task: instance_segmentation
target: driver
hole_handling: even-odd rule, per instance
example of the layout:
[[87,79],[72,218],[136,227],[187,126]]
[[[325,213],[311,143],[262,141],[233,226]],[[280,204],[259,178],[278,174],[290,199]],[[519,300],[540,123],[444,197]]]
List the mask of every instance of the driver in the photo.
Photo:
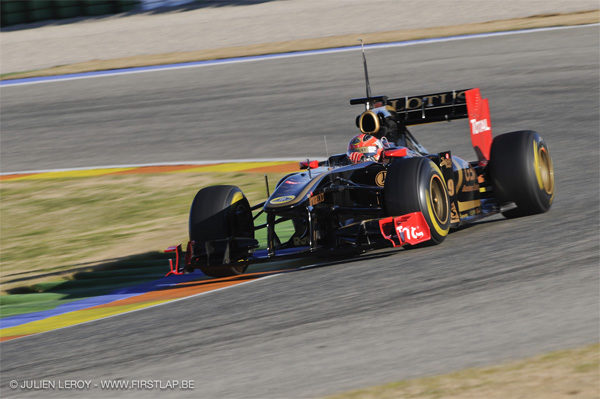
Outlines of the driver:
[[362,133],[356,136],[351,139],[348,148],[347,155],[351,162],[355,164],[357,163],[369,161],[380,161],[384,148],[384,144],[374,136]]

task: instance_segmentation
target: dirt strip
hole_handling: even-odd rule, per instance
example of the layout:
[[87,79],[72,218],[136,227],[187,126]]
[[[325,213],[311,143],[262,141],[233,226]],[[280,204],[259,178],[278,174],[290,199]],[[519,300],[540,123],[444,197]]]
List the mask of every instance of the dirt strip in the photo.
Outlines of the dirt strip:
[[359,33],[308,39],[303,39],[205,50],[149,55],[141,55],[105,60],[97,60],[20,73],[9,74],[1,79],[14,79],[43,76],[47,76],[147,66],[181,63],[208,60],[310,50],[353,46],[357,45],[357,39],[361,38],[368,44],[413,40],[437,37],[443,37],[481,33],[560,26],[570,26],[596,23],[600,22],[600,10],[593,10],[563,14],[543,15],[478,23],[465,24],[432,28],[400,30],[372,33]]
[[425,399],[478,399],[482,398],[491,399],[517,398],[538,399],[562,399],[566,398],[589,399],[600,399],[600,345],[596,343],[584,347],[558,351],[496,366],[467,369],[448,374],[401,381],[385,385],[329,396],[324,399],[389,399],[402,398]]

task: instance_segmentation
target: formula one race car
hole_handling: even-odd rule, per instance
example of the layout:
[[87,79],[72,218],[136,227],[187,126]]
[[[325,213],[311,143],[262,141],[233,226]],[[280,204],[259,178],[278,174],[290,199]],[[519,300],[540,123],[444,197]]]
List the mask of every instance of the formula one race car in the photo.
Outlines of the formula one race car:
[[[209,276],[226,276],[244,273],[250,263],[310,254],[340,254],[359,253],[370,249],[438,244],[444,240],[450,230],[500,212],[508,218],[545,212],[550,208],[554,195],[554,179],[552,162],[547,145],[538,133],[528,130],[511,132],[492,137],[487,99],[481,99],[479,89],[457,90],[417,96],[392,98],[371,95],[365,61],[365,75],[367,79],[367,97],[350,100],[350,104],[365,104],[365,110],[357,118],[356,123],[362,134],[350,142],[349,153],[330,156],[326,161],[302,161],[300,171],[283,177],[265,201],[252,206],[238,187],[226,185],[212,186],[201,189],[193,200],[189,220],[189,242],[184,253],[181,245],[167,249],[175,253],[176,258],[170,273],[178,274],[198,268]],[[447,151],[429,154],[408,131],[406,126],[468,118],[472,143],[478,159],[469,163]],[[279,223],[286,222],[293,224],[293,234],[286,240],[280,240],[277,232]],[[266,228],[266,249],[260,249],[254,233]],[[266,215],[266,223],[259,224],[254,222],[262,212]]]

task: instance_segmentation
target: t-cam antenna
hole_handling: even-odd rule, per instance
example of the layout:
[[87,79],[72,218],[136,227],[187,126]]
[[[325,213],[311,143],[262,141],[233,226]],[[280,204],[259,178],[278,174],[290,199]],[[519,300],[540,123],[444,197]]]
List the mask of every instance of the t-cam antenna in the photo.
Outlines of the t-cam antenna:
[[367,102],[366,100],[365,105],[366,110],[370,109],[371,102],[371,98],[372,96],[371,91],[368,74],[367,63],[365,54],[364,49],[364,43],[362,39],[359,39],[361,46],[363,62],[365,78],[366,88],[366,92]]

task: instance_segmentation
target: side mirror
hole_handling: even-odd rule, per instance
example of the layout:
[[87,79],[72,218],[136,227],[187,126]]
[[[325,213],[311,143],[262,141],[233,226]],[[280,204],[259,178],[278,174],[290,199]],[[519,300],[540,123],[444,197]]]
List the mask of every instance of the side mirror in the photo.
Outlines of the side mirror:
[[304,161],[300,162],[300,169],[314,169],[319,167],[319,161],[315,160],[311,161],[307,160],[308,161]]

